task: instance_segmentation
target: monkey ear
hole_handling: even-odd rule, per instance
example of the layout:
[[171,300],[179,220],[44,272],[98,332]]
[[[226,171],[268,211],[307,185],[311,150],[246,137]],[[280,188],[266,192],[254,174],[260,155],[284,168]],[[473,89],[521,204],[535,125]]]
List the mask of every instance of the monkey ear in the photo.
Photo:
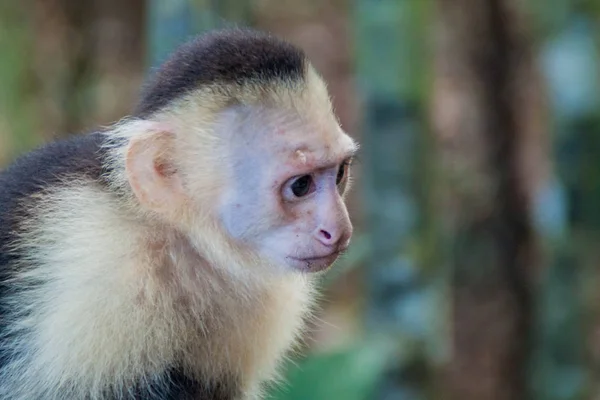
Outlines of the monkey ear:
[[150,132],[142,136],[132,138],[129,143],[126,155],[126,170],[127,178],[134,193],[142,205],[151,210],[161,213],[168,213],[179,208],[185,198],[182,182],[175,164],[175,136],[172,132],[161,130],[154,132]]

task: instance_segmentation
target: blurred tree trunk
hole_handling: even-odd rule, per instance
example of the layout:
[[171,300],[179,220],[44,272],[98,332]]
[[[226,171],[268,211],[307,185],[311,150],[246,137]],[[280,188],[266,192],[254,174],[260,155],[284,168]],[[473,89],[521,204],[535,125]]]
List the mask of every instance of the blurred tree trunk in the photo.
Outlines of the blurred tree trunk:
[[533,301],[533,274],[537,247],[530,214],[531,202],[536,183],[545,172],[544,148],[542,138],[543,127],[539,94],[539,82],[534,72],[532,51],[514,3],[509,0],[438,0],[437,5],[436,60],[433,105],[433,121],[440,151],[444,186],[445,229],[451,250],[453,303],[452,356],[446,375],[446,399],[525,399],[529,398],[527,381],[532,333]]
[[93,0],[95,9],[92,28],[94,37],[93,67],[95,78],[93,82],[95,91],[95,109],[92,115],[93,123],[105,124],[118,119],[131,112],[139,94],[141,84],[145,74],[144,56],[147,52],[146,40],[145,17],[147,13],[147,0],[130,0],[125,3],[120,0]]
[[91,27],[94,9],[87,2],[74,0],[36,0],[33,12],[35,34],[37,41],[35,66],[39,76],[41,111],[43,123],[44,134],[61,135],[73,133],[82,127],[85,115],[91,112],[89,92],[83,87],[89,83],[91,76],[94,45]]
[[43,134],[50,136],[72,134],[100,124],[107,124],[129,112],[138,91],[142,70],[145,0],[133,0],[125,3],[114,0],[34,0],[32,16],[36,40],[34,67],[38,77],[39,103]]

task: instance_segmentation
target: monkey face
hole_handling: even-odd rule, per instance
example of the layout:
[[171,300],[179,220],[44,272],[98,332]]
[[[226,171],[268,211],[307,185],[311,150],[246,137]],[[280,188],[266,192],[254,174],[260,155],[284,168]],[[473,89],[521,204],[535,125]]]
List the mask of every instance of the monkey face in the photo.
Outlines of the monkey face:
[[200,112],[193,101],[184,104],[175,116],[166,113],[164,122],[150,123],[154,128],[143,128],[147,134],[130,140],[126,153],[126,176],[138,202],[168,225],[186,233],[199,251],[209,259],[219,260],[219,266],[239,272],[239,268],[313,272],[322,271],[331,265],[348,246],[352,233],[352,227],[344,201],[349,184],[350,164],[358,146],[340,127],[331,110],[325,90],[314,83],[305,98],[296,94],[296,102],[272,101],[265,104],[244,103],[229,106],[216,112],[213,119]]
[[228,235],[249,247],[279,267],[307,272],[321,271],[329,267],[348,246],[352,233],[352,225],[343,199],[348,187],[351,161],[356,145],[339,127],[334,119],[316,124],[294,115],[271,111],[254,114],[246,117],[236,131],[241,132],[247,140],[234,148],[230,156],[233,162],[227,191],[220,209],[220,219]]
[[352,226],[342,197],[348,171],[349,162],[345,160],[338,165],[322,170],[318,170],[290,178],[281,188],[280,212],[283,217],[281,223],[268,232],[261,244],[263,252],[290,267],[307,272],[321,271],[331,265],[348,246],[352,235]]

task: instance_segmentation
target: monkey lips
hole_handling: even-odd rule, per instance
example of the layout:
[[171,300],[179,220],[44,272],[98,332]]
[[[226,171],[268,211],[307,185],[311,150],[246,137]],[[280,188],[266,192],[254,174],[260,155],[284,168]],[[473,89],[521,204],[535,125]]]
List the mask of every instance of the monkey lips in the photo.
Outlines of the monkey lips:
[[344,248],[322,256],[302,257],[288,257],[290,264],[296,269],[300,271],[305,272],[311,273],[324,271],[330,267],[347,248]]

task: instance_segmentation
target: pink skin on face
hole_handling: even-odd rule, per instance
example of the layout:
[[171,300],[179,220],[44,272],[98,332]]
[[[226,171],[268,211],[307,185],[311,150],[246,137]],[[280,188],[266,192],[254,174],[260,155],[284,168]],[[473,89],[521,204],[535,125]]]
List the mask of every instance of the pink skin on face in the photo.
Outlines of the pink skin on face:
[[[221,208],[221,215],[224,226],[231,236],[256,250],[261,255],[282,266],[306,272],[320,271],[330,266],[347,247],[352,235],[352,227],[342,195],[347,174],[345,164],[355,150],[354,142],[342,132],[333,119],[327,128],[315,129],[304,122],[288,117],[289,121],[274,124],[253,122],[249,126],[262,126],[261,132],[245,132],[247,140],[235,150],[232,156],[236,160],[232,173],[232,181]],[[310,190],[297,197],[291,187],[301,177],[310,181]],[[340,168],[344,168],[343,182],[337,183]]]

